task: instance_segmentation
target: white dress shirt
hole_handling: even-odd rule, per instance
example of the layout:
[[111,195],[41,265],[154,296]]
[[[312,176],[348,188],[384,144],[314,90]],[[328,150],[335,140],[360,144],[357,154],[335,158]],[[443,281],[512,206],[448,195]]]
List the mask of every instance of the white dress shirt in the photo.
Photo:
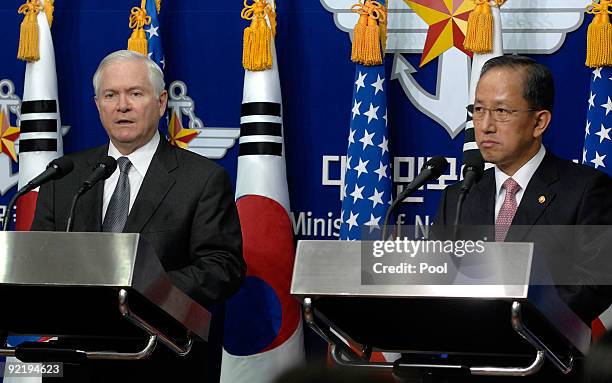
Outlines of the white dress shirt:
[[[542,144],[537,154],[521,167],[512,177],[517,182],[520,187],[519,191],[516,194],[516,198],[517,206],[519,206],[525,191],[533,175],[541,163],[545,155],[546,151]],[[502,186],[505,181],[510,177],[502,171],[495,165],[496,194],[495,213],[495,220],[497,220],[498,215],[505,198],[506,190]]]
[[[154,154],[160,141],[160,136],[157,130],[155,134],[149,142],[132,153],[126,156],[132,164],[129,170],[128,175],[130,186],[130,197],[129,206],[130,212]],[[109,203],[118,181],[120,172],[118,166],[115,171],[104,183],[103,203],[102,216],[102,222],[103,222]],[[108,155],[116,159],[123,156],[111,141],[109,144]]]

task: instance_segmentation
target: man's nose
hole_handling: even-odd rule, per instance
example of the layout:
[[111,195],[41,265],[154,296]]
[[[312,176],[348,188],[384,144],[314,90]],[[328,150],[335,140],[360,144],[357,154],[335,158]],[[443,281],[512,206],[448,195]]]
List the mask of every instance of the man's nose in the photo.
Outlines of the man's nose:
[[479,127],[481,131],[488,133],[492,133],[496,131],[495,121],[492,117],[492,112],[488,110],[486,110],[483,116],[478,122]]
[[131,109],[131,104],[129,99],[127,95],[123,94],[118,95],[117,110],[123,112],[127,111]]

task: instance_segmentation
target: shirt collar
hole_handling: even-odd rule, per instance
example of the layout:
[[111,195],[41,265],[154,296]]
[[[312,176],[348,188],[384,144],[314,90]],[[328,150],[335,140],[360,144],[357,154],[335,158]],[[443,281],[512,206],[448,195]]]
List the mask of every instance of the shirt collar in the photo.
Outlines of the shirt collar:
[[[160,141],[160,136],[159,131],[156,130],[154,135],[149,142],[136,150],[127,156],[132,165],[141,176],[144,177],[146,173]],[[110,140],[108,152],[108,155],[116,159],[123,156]]]
[[[522,188],[519,190],[524,191],[533,175],[541,163],[545,155],[546,151],[543,144],[541,145],[539,150],[534,157],[533,157],[518,170],[512,177],[518,184]],[[495,165],[496,196],[500,195],[502,185],[510,177],[496,166]]]

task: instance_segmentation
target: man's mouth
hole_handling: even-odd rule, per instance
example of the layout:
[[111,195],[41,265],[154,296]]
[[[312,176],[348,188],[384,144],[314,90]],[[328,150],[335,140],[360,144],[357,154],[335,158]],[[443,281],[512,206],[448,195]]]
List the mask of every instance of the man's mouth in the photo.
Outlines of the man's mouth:
[[120,125],[127,125],[135,123],[131,120],[125,119],[121,119],[116,121],[115,120],[115,124]]

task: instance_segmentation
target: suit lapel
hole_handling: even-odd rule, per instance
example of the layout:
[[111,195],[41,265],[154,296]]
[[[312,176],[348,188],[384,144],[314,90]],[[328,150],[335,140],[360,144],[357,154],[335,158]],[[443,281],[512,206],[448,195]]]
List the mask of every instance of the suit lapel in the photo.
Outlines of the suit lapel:
[[172,173],[178,166],[176,154],[172,149],[167,141],[162,137],[156,152],[153,157],[137,196],[129,215],[123,232],[141,232],[143,228],[157,209],[165,197],[176,181]]
[[508,233],[506,241],[521,241],[527,234],[533,225],[537,223],[539,219],[556,195],[552,186],[559,178],[558,170],[555,159],[551,153],[547,152],[542,162],[532,177],[523,196]]
[[482,178],[473,188],[469,193],[463,211],[467,213],[463,218],[462,224],[469,225],[494,225],[495,191],[495,181],[494,172],[490,171],[486,171]]

